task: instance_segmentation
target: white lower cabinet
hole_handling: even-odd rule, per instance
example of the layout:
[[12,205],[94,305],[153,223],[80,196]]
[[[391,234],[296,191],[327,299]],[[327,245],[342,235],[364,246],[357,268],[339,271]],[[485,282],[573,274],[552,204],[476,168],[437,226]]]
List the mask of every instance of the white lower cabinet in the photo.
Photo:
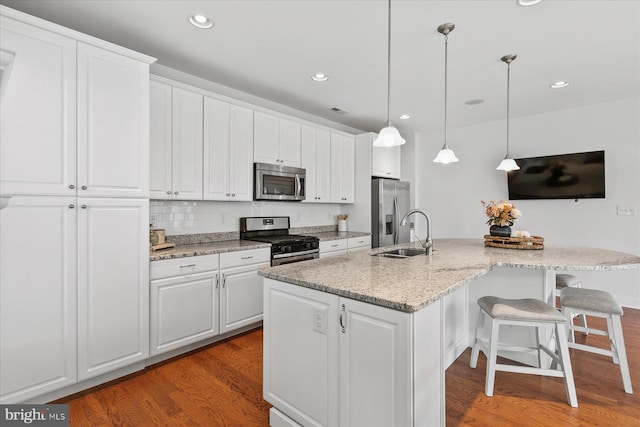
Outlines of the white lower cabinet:
[[[441,415],[439,396],[443,386],[443,374],[425,375],[416,382],[416,373],[425,374],[422,369],[416,370],[414,363],[425,355],[424,348],[429,346],[439,348],[440,329],[413,334],[416,320],[424,323],[440,319],[439,305],[417,316],[413,313],[405,313],[270,279],[265,279],[264,358],[264,373],[263,396],[272,406],[272,426],[286,424],[308,426],[384,426],[439,425]],[[415,409],[414,399],[426,392],[436,401],[435,405],[420,402],[422,409]],[[430,359],[439,369],[439,357],[426,354],[424,365],[429,368]],[[428,411],[435,406],[436,411]]]
[[2,230],[0,242],[0,402],[4,404],[28,401],[90,377],[109,372],[145,359],[148,351],[148,200],[120,199],[37,197],[11,197],[8,206],[0,211]]
[[335,240],[321,241],[319,244],[319,258],[326,258],[335,256],[346,255],[348,248],[348,239],[337,239]]
[[355,237],[348,238],[348,252],[350,253],[354,252],[370,250],[371,248],[371,235],[367,235],[369,236]]
[[226,333],[262,321],[262,278],[257,275],[257,269],[270,264],[270,248],[248,250],[151,262],[150,354],[154,356],[218,335]]

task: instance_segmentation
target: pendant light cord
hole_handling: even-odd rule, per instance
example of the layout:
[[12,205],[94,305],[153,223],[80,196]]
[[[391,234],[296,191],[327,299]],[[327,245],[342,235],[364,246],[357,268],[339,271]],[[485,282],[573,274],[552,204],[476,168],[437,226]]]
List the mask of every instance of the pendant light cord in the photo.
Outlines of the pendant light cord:
[[509,157],[509,119],[510,113],[509,115],[510,105],[510,67],[511,61],[510,59],[507,63],[508,67],[507,72],[507,111],[506,128],[507,150],[506,156]]
[[391,0],[388,0],[388,26],[387,30],[388,34],[387,46],[388,48],[387,57],[388,73],[387,96],[387,103],[388,109],[387,114],[388,118],[387,125],[391,127],[390,116],[390,82],[391,78],[390,71],[390,56],[391,50],[390,46],[391,40]]
[[448,148],[447,141],[447,110],[448,88],[448,32],[445,35],[445,73],[444,96],[444,139],[445,143],[443,147]]

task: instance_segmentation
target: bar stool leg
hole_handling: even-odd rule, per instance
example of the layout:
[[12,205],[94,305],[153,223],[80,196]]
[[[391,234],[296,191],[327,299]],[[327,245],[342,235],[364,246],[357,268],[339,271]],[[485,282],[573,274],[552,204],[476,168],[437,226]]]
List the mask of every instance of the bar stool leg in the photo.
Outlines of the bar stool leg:
[[612,337],[615,348],[615,353],[617,353],[625,392],[629,394],[633,394],[633,392],[630,375],[626,354],[626,350],[622,330],[620,315],[611,315],[612,330],[609,330],[610,340]]
[[475,333],[472,345],[472,352],[470,360],[470,368],[476,368],[479,355],[480,348],[479,341],[482,337],[484,332],[484,318],[485,320],[484,310],[480,309]]
[[569,353],[567,339],[567,332],[565,329],[564,324],[560,323],[555,323],[556,343],[559,348],[558,351],[564,374],[566,394],[571,407],[578,407],[577,398],[571,363]]
[[544,336],[540,327],[536,326],[535,328],[536,338],[536,346],[537,350],[538,366],[540,368],[542,368],[542,350],[541,343],[544,342]]
[[486,379],[485,384],[485,394],[488,396],[493,396],[496,368],[499,333],[500,324],[493,318],[490,324],[490,334],[489,353],[487,356]]
[[613,354],[612,358],[614,364],[619,365],[620,363],[615,338],[613,331],[612,315],[608,315],[606,319],[607,325],[608,336],[610,343],[611,350]]

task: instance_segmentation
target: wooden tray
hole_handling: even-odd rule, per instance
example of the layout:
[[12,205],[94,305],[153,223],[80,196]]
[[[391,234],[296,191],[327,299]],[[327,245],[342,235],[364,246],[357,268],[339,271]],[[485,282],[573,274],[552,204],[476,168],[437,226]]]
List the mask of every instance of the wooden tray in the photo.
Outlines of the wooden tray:
[[484,245],[491,247],[512,249],[527,250],[540,250],[544,248],[543,241],[544,241],[543,237],[538,236],[524,237],[504,237],[485,235],[484,238]]
[[175,243],[167,242],[165,243],[160,244],[152,246],[151,245],[151,250],[155,252],[155,251],[165,249],[172,248],[176,246],[176,244]]

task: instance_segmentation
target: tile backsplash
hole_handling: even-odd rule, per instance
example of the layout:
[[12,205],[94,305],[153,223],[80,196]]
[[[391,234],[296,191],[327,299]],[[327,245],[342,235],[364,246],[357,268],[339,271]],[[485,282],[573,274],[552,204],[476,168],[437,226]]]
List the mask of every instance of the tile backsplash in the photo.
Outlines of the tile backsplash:
[[150,214],[155,215],[157,219],[155,228],[164,228],[167,235],[174,235],[231,232],[239,232],[239,218],[251,216],[289,216],[291,220],[291,227],[310,227],[337,224],[337,215],[341,213],[341,205],[335,204],[324,204],[289,202],[227,202],[205,201],[176,201],[150,200]]

